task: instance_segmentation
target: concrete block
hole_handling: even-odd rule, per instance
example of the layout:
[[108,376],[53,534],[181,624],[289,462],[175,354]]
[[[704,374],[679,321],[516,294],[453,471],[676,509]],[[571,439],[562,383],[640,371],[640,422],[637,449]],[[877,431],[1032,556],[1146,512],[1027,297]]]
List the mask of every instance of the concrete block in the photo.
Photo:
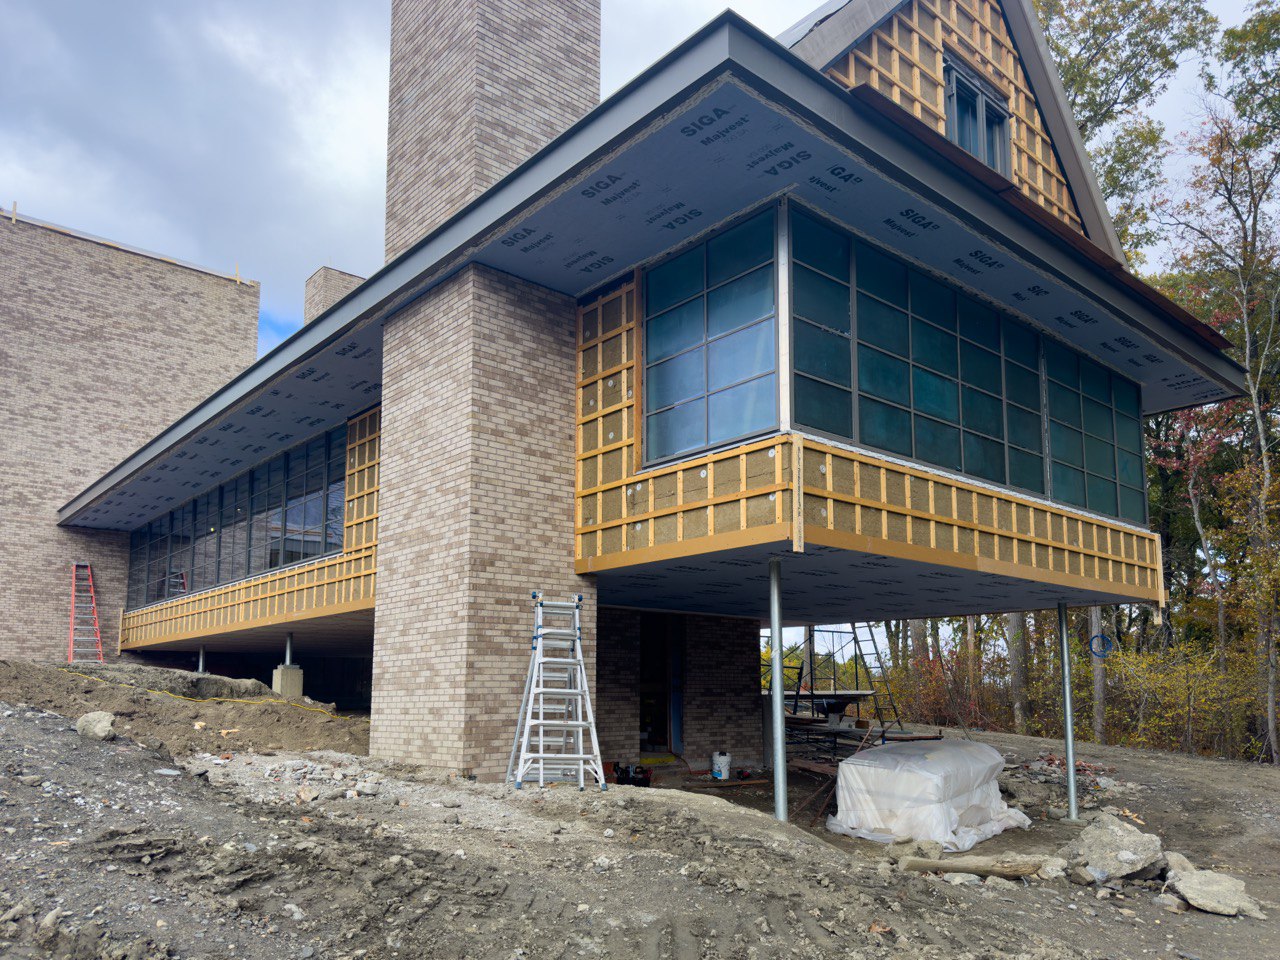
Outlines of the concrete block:
[[303,672],[300,666],[295,665],[281,664],[274,669],[272,677],[272,689],[277,695],[289,699],[295,699],[303,697]]

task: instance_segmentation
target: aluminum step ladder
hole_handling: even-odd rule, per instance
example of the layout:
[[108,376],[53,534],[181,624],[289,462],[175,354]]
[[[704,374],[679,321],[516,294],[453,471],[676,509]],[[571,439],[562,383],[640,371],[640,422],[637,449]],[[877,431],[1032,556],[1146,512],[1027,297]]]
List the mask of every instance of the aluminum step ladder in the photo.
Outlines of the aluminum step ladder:
[[91,564],[78,562],[73,565],[68,656],[68,663],[93,661],[100,662],[104,660]]
[[607,789],[581,645],[581,594],[562,602],[546,601],[540,591],[533,591],[534,627],[529,668],[506,777],[518,789],[535,777],[539,787],[551,782],[576,782],[580,790],[585,788],[588,773],[598,782],[602,790]]
[[851,623],[855,650],[866,670],[873,709],[883,734],[888,732],[890,726],[895,726],[901,731],[906,732],[899,716],[873,630],[869,623]]

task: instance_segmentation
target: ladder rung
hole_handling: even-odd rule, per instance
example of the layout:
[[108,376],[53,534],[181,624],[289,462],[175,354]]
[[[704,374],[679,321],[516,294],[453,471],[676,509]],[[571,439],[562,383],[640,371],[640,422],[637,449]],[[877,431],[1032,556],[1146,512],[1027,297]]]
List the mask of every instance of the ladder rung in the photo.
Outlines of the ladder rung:
[[586,721],[532,718],[529,722],[531,726],[552,727],[570,729],[585,729],[591,725]]
[[538,601],[545,611],[552,611],[568,613],[572,613],[579,608],[579,603],[571,601]]
[[578,631],[573,629],[543,628],[540,633],[541,638],[578,640]]
[[577,698],[582,696],[582,690],[551,688],[540,687],[534,689],[533,693],[541,695],[558,696]]
[[574,665],[578,664],[579,661],[575,658],[551,657],[546,657],[542,659],[542,664],[551,664]]
[[572,761],[590,761],[595,759],[594,754],[576,754],[536,753],[531,750],[530,753],[526,756],[526,760],[531,763],[541,763],[551,761],[557,762]]

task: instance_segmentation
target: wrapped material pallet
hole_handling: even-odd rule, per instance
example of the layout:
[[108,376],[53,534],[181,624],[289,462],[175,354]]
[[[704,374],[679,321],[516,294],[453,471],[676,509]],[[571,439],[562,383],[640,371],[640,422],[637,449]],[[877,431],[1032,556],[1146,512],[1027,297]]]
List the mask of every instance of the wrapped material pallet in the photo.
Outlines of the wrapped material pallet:
[[835,832],[887,843],[902,839],[938,841],[948,851],[964,851],[1010,827],[1029,828],[1030,820],[1020,812],[1009,808],[1001,798],[996,778],[1005,763],[999,751],[987,745],[961,739],[894,743],[864,750],[840,762],[837,780],[838,813],[828,819],[827,828]]

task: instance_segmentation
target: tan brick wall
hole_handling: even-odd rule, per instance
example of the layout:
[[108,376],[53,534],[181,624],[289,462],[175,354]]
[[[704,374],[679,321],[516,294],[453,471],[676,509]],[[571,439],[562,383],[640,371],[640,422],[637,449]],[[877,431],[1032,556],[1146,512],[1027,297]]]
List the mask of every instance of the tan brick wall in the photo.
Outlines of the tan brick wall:
[[600,0],[392,0],[388,154],[386,256],[389,261],[417,242],[594,107],[599,99]]
[[527,665],[532,589],[543,589],[552,598],[584,593],[584,645],[594,677],[595,602],[593,581],[573,574],[575,309],[568,298],[481,267],[469,267],[390,320],[384,334],[379,566],[375,626],[371,753],[415,761],[444,772],[498,779],[504,774]]
[[598,617],[597,712],[602,754],[606,762],[636,763],[640,755],[638,677],[645,644],[654,641],[659,630],[681,647],[683,698],[683,757],[695,772],[709,769],[711,752],[724,749],[732,754],[733,768],[759,768],[762,762],[762,699],[760,691],[759,624],[755,620],[687,614],[649,613],[601,606]]
[[0,217],[0,409],[3,437],[0,447],[0,544],[0,657],[64,658],[69,624],[70,564],[79,559],[93,564],[104,643],[114,652],[126,586],[128,535],[56,528],[57,509],[253,361],[256,354],[259,287],[24,221]]
[[310,323],[362,283],[364,278],[327,266],[322,266],[305,281],[303,315],[304,323]]

